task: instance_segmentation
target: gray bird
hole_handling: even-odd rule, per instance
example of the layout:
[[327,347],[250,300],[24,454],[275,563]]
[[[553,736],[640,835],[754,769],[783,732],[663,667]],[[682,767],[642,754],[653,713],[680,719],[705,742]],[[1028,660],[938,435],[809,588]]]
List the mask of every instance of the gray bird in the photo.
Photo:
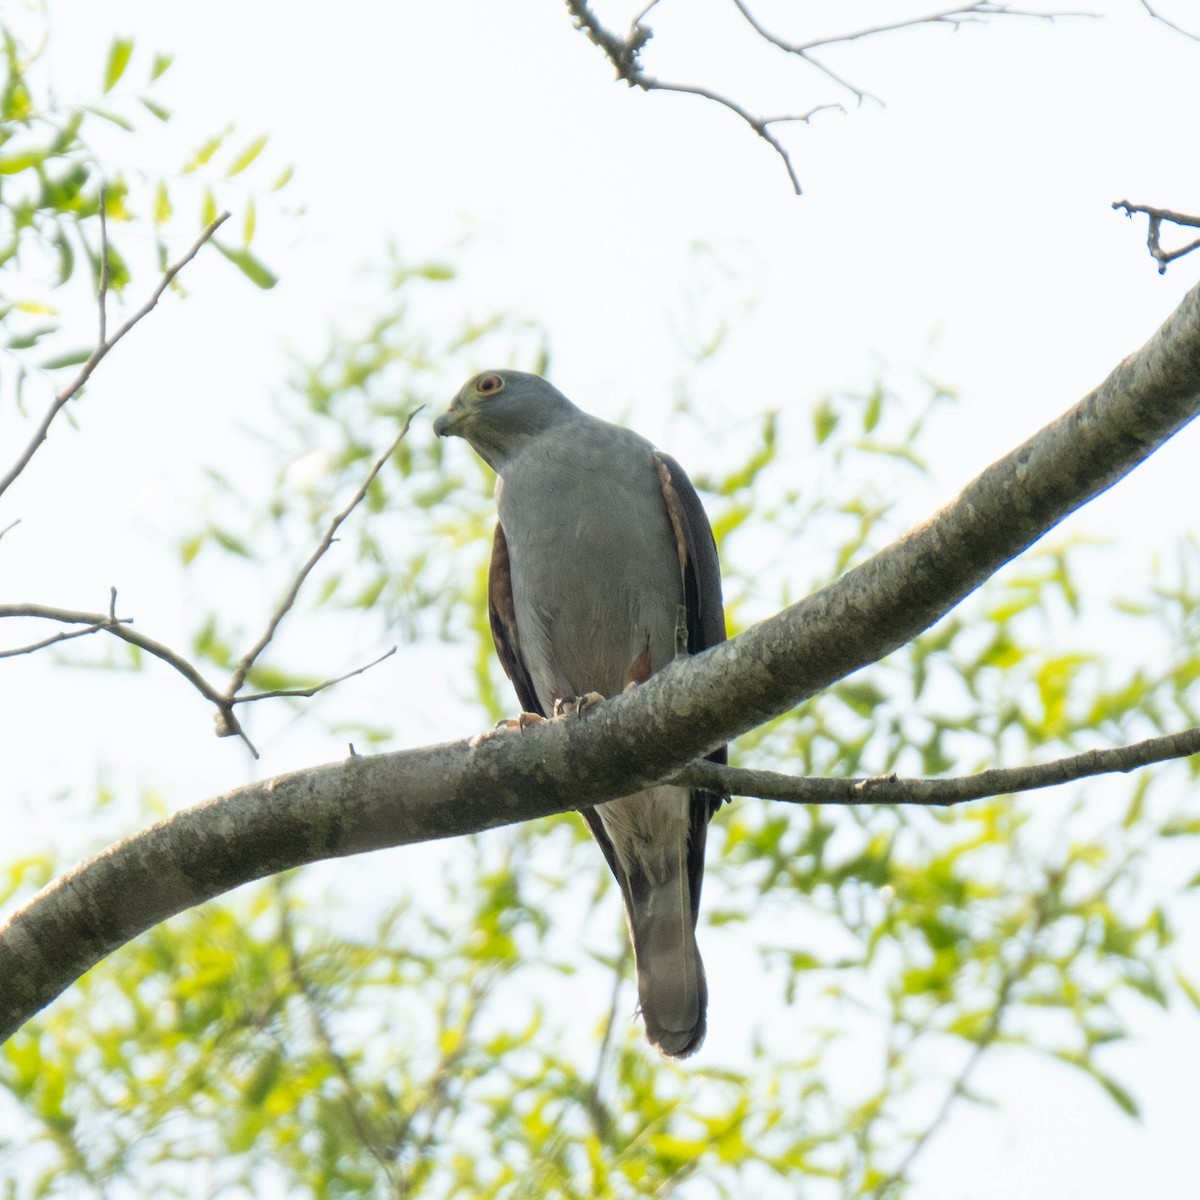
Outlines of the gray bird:
[[[637,434],[584,413],[545,380],[532,374],[504,370],[485,372],[469,381],[433,425],[438,436],[461,435],[497,474],[498,517],[489,576],[489,616],[497,653],[524,710],[546,718],[645,681],[684,648],[692,654],[726,639],[719,568],[713,535],[697,494],[680,466]],[[580,811],[620,885],[637,968],[639,999],[648,1040],[667,1056],[684,1057],[696,1051],[705,1036],[707,987],[695,939],[708,822],[725,797],[663,785]],[[709,757],[725,762],[724,747]]]

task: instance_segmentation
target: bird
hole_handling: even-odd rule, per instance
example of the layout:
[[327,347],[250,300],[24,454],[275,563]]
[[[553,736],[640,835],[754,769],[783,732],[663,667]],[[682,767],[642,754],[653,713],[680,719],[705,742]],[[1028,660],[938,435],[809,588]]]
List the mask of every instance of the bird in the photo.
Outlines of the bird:
[[[592,705],[642,683],[681,653],[695,654],[727,637],[715,539],[696,490],[678,463],[635,432],[585,413],[541,376],[513,370],[488,370],[471,378],[432,425],[437,436],[460,436],[496,473],[497,516],[489,573],[489,618],[497,654],[525,713],[533,720],[584,712]],[[696,937],[708,823],[727,796],[664,784],[579,810],[619,885],[635,960],[640,1011],[648,1040],[666,1058],[685,1058],[697,1051],[706,1034],[707,985]],[[724,745],[708,756],[724,764]]]

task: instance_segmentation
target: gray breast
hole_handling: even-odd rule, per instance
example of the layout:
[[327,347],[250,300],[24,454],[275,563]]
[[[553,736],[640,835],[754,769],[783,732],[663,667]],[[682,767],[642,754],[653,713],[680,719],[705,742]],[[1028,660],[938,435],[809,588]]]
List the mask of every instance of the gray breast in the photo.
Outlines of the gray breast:
[[508,545],[520,648],[542,703],[549,710],[555,698],[597,691],[607,696],[621,691],[637,658],[649,647],[651,671],[659,669],[673,657],[675,620],[683,595],[677,552],[649,443],[633,432],[581,414],[580,420],[554,427],[506,466],[498,498],[499,513]]

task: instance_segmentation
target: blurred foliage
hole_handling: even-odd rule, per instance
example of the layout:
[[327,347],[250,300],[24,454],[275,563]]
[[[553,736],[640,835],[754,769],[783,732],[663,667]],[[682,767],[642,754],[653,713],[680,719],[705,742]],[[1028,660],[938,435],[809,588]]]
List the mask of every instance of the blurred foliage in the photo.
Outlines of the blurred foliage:
[[275,193],[289,181],[291,170],[268,166],[263,155],[267,137],[243,138],[231,124],[187,156],[173,172],[158,173],[129,164],[131,153],[150,126],[169,124],[173,114],[155,97],[159,81],[172,64],[169,56],[143,53],[131,38],[115,37],[99,63],[90,100],[63,104],[46,63],[44,29],[23,38],[12,25],[0,24],[0,380],[0,401],[25,409],[29,384],[39,381],[55,391],[88,356],[97,342],[79,313],[90,306],[93,330],[102,276],[110,303],[128,299],[140,306],[146,296],[127,292],[134,270],[139,274],[139,293],[153,291],[155,270],[162,274],[224,206],[232,207],[234,217],[216,241],[217,249],[257,286],[272,287],[275,277],[250,249],[256,229],[256,196]]
[[[206,572],[224,581],[231,566],[248,565],[260,590],[263,564],[278,563],[273,592],[282,593],[332,517],[344,507],[409,415],[424,408],[367,493],[363,505],[340,530],[337,552],[326,556],[300,596],[300,613],[347,614],[361,639],[373,617],[379,637],[445,638],[466,626],[479,635],[477,664],[485,708],[497,720],[506,705],[499,687],[503,678],[482,636],[489,631],[486,610],[486,541],[494,524],[491,471],[464,455],[450,454],[432,432],[432,420],[475,367],[516,359],[535,370],[547,365],[542,334],[528,322],[501,316],[455,321],[439,337],[426,333],[411,313],[454,285],[455,270],[444,263],[405,264],[394,246],[368,282],[382,291],[381,310],[353,327],[333,329],[327,350],[312,360],[294,354],[287,386],[276,401],[271,427],[250,431],[261,451],[253,481],[210,469],[212,490],[203,507],[203,522],[180,539],[179,556],[195,577],[197,594],[206,594]],[[269,610],[238,618],[212,607],[206,612],[191,649],[195,658],[228,670]],[[321,676],[317,667],[304,672],[278,665],[258,667],[250,682],[262,687],[302,686]],[[355,736],[375,738],[372,728],[362,725]]]
[[[1168,883],[1151,868],[1165,843],[1200,831],[1178,801],[1195,766],[1181,763],[1115,788],[980,802],[950,812],[797,808],[744,800],[714,822],[701,937],[715,966],[723,930],[735,931],[778,1001],[746,1021],[742,1049],[676,1066],[655,1060],[629,1015],[633,997],[614,887],[578,823],[567,817],[464,842],[433,877],[405,889],[385,867],[386,910],[361,898],[314,896],[296,875],[178,918],[126,947],[9,1043],[0,1066],[10,1101],[0,1153],[21,1164],[19,1194],[261,1194],[483,1197],[792,1196],[902,1196],[919,1155],[960,1104],[981,1102],[976,1076],[983,1055],[1044,1056],[1084,1072],[1131,1116],[1138,1101],[1105,1066],[1104,1048],[1127,1036],[1130,1002],[1200,1006],[1195,973],[1173,956],[1173,905],[1200,877]],[[1064,541],[1026,556],[914,644],[740,741],[739,761],[817,774],[958,772],[1167,731],[1190,721],[1190,688],[1200,667],[1194,616],[1200,609],[1200,546],[1187,544],[1143,596],[1095,603],[1078,577],[1077,561],[1103,549]],[[701,478],[734,596],[763,588],[763,572],[742,570],[738,540],[773,542],[797,511],[814,534],[803,587],[824,582],[895,535],[892,507],[920,450],[921,430],[883,387],[870,395],[831,397],[813,423],[770,413],[742,428],[750,453],[719,474]],[[396,316],[296,372],[301,394],[317,397],[277,442],[282,463],[295,443],[324,447],[318,483],[289,500],[284,466],[270,515],[225,538],[205,537],[197,553],[239,556],[290,527],[311,537],[383,439],[418,393],[398,395],[384,373],[426,371],[394,353],[404,322]],[[455,614],[475,611],[492,518],[485,475],[449,476],[440,445],[418,434],[388,474],[377,514],[402,506],[410,529],[426,504],[439,586],[419,600],[388,590],[395,565],[375,528],[360,531],[354,570],[321,589],[316,607],[367,606],[385,624],[408,604],[415,632],[452,630]],[[791,486],[792,462],[826,463],[879,492],[850,501],[813,474],[801,489]],[[483,695],[494,687],[487,629],[476,619],[465,634]],[[1126,663],[1089,630],[1117,621],[1139,652]],[[47,876],[41,859],[12,867],[10,891],[22,894]],[[714,971],[714,994],[734,984]]]
[[[1180,802],[1197,774],[1194,761],[1109,782],[937,811],[807,808],[742,800],[714,821],[701,929],[715,1007],[751,971],[758,1002],[683,1067],[656,1060],[631,1017],[630,965],[614,886],[577,820],[565,817],[458,843],[443,857],[426,848],[341,864],[344,893],[320,893],[307,872],[268,882],[160,925],[101,964],[0,1050],[0,1172],[6,1197],[90,1196],[767,1197],[901,1197],[927,1145],[964,1104],[985,1102],[978,1068],[986,1055],[1054,1060],[1083,1072],[1131,1116],[1138,1103],[1105,1062],[1142,1004],[1200,1006],[1200,983],[1174,950],[1176,914],[1200,875],[1171,852],[1200,831]],[[1200,670],[1200,546],[1188,542],[1145,589],[1111,597],[1096,582],[1105,548],[1059,540],[1024,556],[913,644],[740,740],[737,761],[807,774],[956,773],[1037,759],[1195,724],[1194,685]],[[260,431],[254,481],[212,473],[212,499],[178,548],[193,578],[242,564],[260,596],[282,588],[417,403],[438,411],[472,368],[496,362],[548,366],[538,329],[507,317],[449,323],[429,335],[418,312],[428,295],[453,296],[454,270],[442,263],[408,265],[394,252],[380,275],[389,299],[374,319],[332,331],[326,352],[296,359],[272,429]],[[720,540],[734,629],[832,579],[903,531],[899,500],[922,475],[924,436],[948,395],[930,383],[916,405],[886,380],[871,391],[712,424],[684,404],[674,429],[722,446],[721,465],[695,474]],[[360,633],[454,640],[472,663],[483,715],[512,709],[490,647],[484,592],[493,482],[468,454],[448,451],[418,422],[305,592],[296,620],[335,623],[350,613]],[[89,158],[81,132],[109,109],[47,116],[28,90],[29,55],[8,41],[0,227],[15,246],[2,268],[69,246],[95,257],[99,198],[130,208],[134,192]],[[197,618],[195,657],[228,668],[248,632],[214,606]],[[202,146],[185,166],[197,175],[227,153],[226,174],[247,169],[263,147],[224,136]],[[12,906],[47,880],[55,864],[40,856],[5,866],[0,899]],[[100,80],[112,102],[138,61],[131,42],[115,41]],[[310,678],[305,646],[277,652],[260,685]],[[82,172],[75,205],[42,193],[70,167]],[[164,193],[139,218],[170,220],[174,193]],[[131,102],[162,119],[139,90]]]

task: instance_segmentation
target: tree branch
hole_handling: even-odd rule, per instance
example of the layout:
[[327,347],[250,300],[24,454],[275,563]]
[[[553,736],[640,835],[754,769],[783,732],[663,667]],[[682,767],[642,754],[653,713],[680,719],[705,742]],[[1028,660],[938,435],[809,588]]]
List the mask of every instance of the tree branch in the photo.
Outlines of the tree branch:
[[[659,0],[653,0],[633,19],[624,37],[605,27],[591,9],[588,0],[564,0],[577,28],[605,53],[621,80],[646,92],[659,91],[698,96],[719,105],[734,113],[773,148],[783,163],[795,193],[801,195],[801,185],[789,152],[770,130],[770,126],[787,122],[808,122],[814,114],[829,109],[845,110],[837,103],[820,104],[803,114],[771,117],[757,117],[742,104],[728,96],[701,85],[668,83],[650,76],[641,68],[640,55],[654,33],[643,21]],[[955,29],[963,24],[983,21],[990,17],[1022,17],[1053,21],[1062,17],[1091,17],[1097,14],[1082,12],[1041,13],[987,0],[949,8],[928,15],[876,25],[842,34],[803,42],[790,42],[768,31],[743,0],[731,0],[744,19],[761,39],[803,61],[855,96],[859,103],[876,98],[848,81],[812,55],[812,50],[920,25],[948,25]]]
[[292,607],[307,576],[335,541],[338,528],[364,499],[369,487],[407,433],[419,407],[411,412],[388,449],[377,459],[350,503],[333,518],[319,546],[303,565],[270,619],[262,636],[238,663],[228,684],[223,691],[210,684],[193,664],[172,649],[131,627],[132,619],[115,616],[116,588],[112,589],[109,614],[88,613],[37,604],[0,604],[0,619],[25,617],[87,626],[72,632],[62,632],[37,642],[0,652],[0,658],[28,654],[68,640],[104,631],[141,649],[171,666],[199,691],[216,709],[217,736],[239,736],[256,759],[258,752],[235,715],[235,706],[274,698],[309,697],[374,667],[395,653],[395,647],[361,667],[313,685],[269,690],[245,695],[237,695],[253,665],[274,636],[283,620]]
[[1176,212],[1172,210],[1132,204],[1125,200],[1113,202],[1112,209],[1123,209],[1129,219],[1136,213],[1148,214],[1148,225],[1147,244],[1150,254],[1159,264],[1159,273],[1164,274],[1168,264],[1200,247],[1200,238],[1186,245],[1173,251],[1166,251],[1161,248],[1160,242],[1161,226],[1163,221],[1186,227],[1200,227],[1200,217]]
[[1142,6],[1151,17],[1165,26],[1191,40],[1200,41],[1200,35],[1193,33],[1163,16],[1152,7],[1148,0],[1141,0]]
[[254,663],[273,638],[281,622],[294,605],[303,584],[316,565],[333,544],[338,529],[364,499],[372,483],[407,434],[414,418],[422,409],[422,404],[408,414],[399,432],[389,447],[375,462],[349,504],[333,518],[320,544],[298,572],[289,589],[271,617],[261,637],[237,664],[226,691],[230,697],[240,689]]
[[113,348],[142,320],[154,309],[165,291],[184,267],[192,260],[230,214],[226,211],[208,224],[186,254],[165,272],[157,287],[145,304],[117,329],[111,337],[105,337],[107,323],[106,310],[108,255],[106,235],[102,223],[102,259],[99,298],[101,309],[99,342],[73,380],[56,395],[29,443],[7,474],[0,478],[0,496],[19,477],[46,438],[51,424],[68,402],[78,394],[89,380],[95,368]]
[[694,761],[671,778],[672,783],[722,794],[732,794],[793,803],[848,806],[907,804],[934,807],[946,807],[987,797],[1041,789],[1103,774],[1129,772],[1145,766],[1200,753],[1200,727],[1193,728],[1120,747],[1097,749],[1037,765],[985,770],[969,776],[940,779],[887,776],[847,779],[798,777],[776,772],[728,767],[703,760]]
[[639,55],[654,32],[640,22],[655,4],[648,5],[631,24],[629,34],[624,39],[606,28],[591,11],[586,0],[566,0],[567,7],[579,29],[604,52],[616,70],[618,76],[629,85],[647,92],[659,91],[698,96],[724,107],[739,117],[774,149],[784,164],[795,193],[799,195],[802,189],[788,151],[770,130],[770,125],[788,122],[808,122],[817,112],[830,108],[842,109],[840,105],[830,104],[821,105],[804,114],[772,117],[756,117],[748,110],[728,97],[702,86],[668,83],[649,76],[640,68]]
[[938,620],[1010,559],[1144,460],[1200,411],[1200,285],[1196,286],[1156,334],[1083,400],[982,473],[940,512],[821,591],[693,658],[676,659],[643,685],[595,707],[582,719],[546,722],[530,729],[378,756],[362,756],[252,784],[187,810],[131,836],[49,885],[0,927],[0,1039],[103,957],[154,923],[250,880],[320,859],[475,832],[608,800],[673,778],[687,762],[798,704],[835,681],[890,653]]

